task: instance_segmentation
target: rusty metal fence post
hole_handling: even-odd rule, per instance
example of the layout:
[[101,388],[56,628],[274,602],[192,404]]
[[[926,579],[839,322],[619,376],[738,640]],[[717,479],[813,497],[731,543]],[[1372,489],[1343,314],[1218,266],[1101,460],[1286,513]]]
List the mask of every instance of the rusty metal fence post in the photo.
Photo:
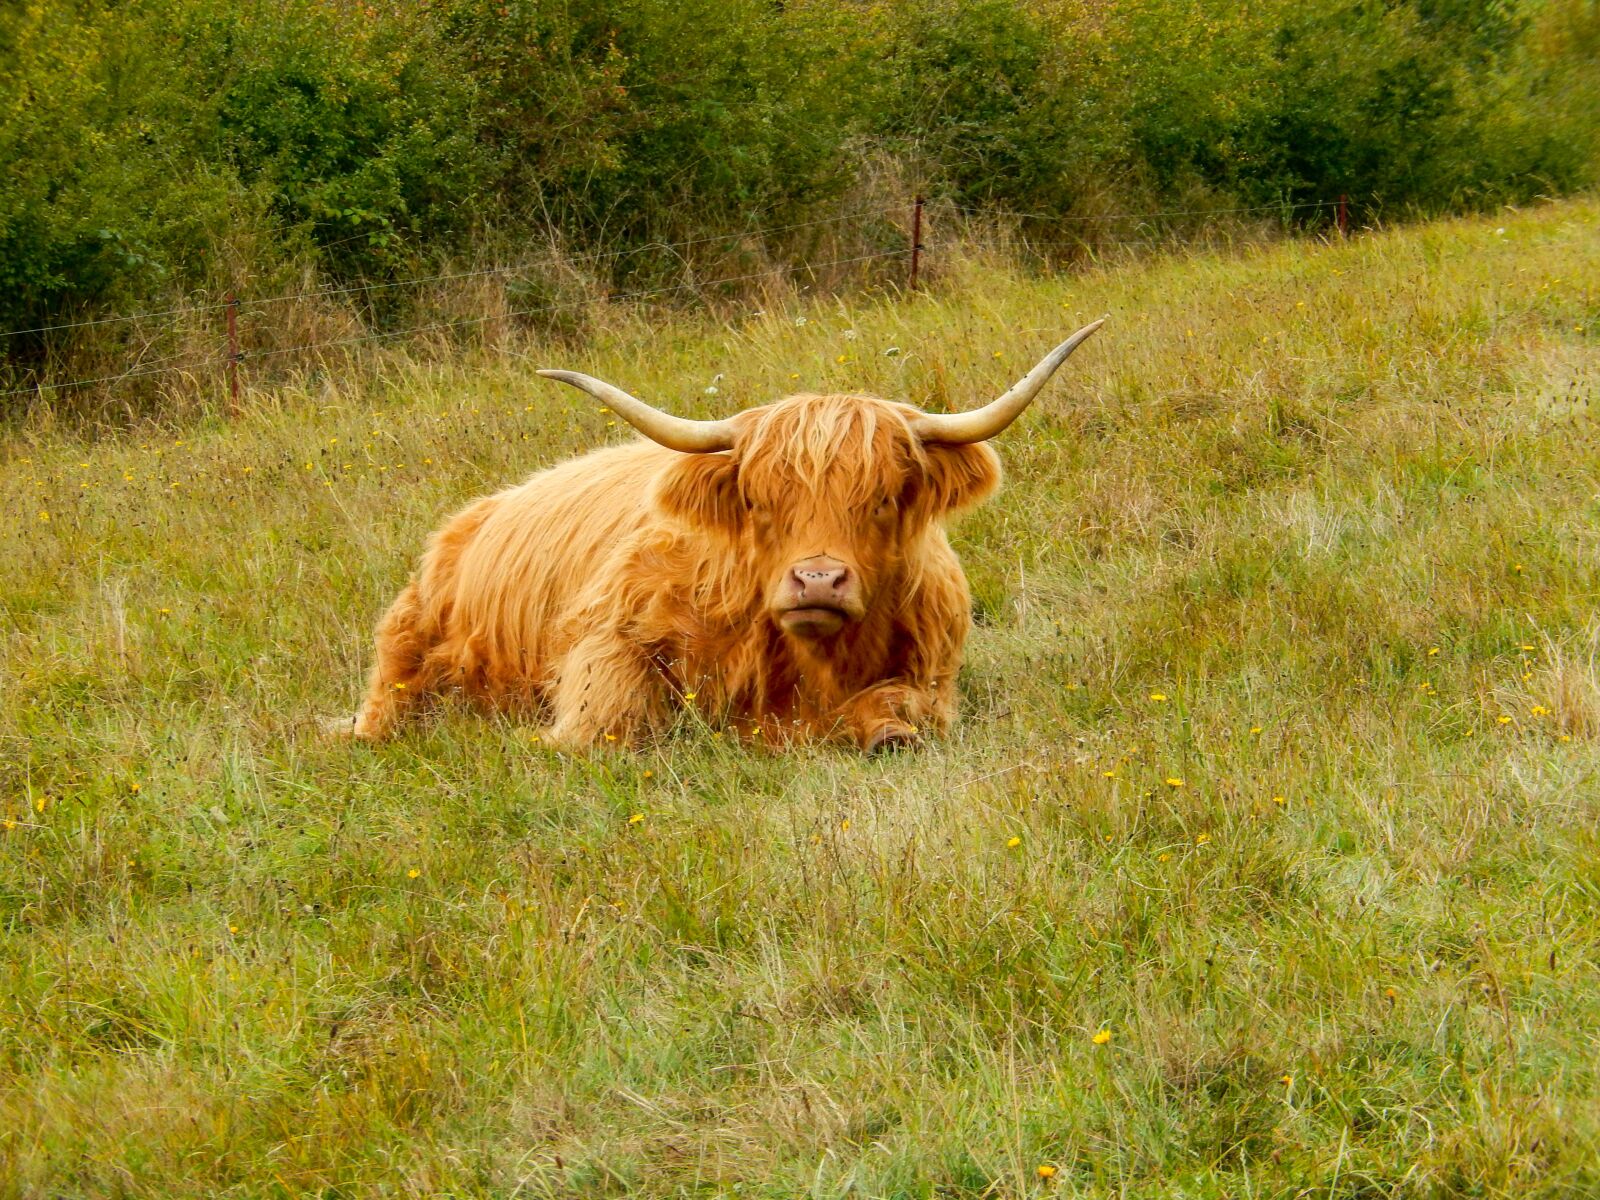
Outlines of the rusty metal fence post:
[[230,414],[237,416],[239,409],[239,393],[238,366],[240,359],[237,328],[238,298],[230,291],[225,302],[228,345],[227,366],[230,397]]
[[911,239],[908,290],[915,290],[918,285],[920,255],[923,248],[922,241],[922,227],[924,198],[918,194],[914,199]]

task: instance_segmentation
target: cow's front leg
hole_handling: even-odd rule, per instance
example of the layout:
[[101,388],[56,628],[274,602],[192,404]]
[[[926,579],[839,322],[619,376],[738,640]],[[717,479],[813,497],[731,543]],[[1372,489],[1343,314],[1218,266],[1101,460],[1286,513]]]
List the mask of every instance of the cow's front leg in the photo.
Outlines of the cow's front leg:
[[899,678],[877,684],[858,692],[843,704],[838,712],[840,733],[867,752],[915,744],[927,733],[944,734],[954,717],[954,687],[922,686]]
[[382,618],[377,628],[375,661],[370,674],[367,695],[354,719],[330,722],[325,727],[329,733],[374,741],[387,737],[402,718],[419,704],[434,683],[427,661],[433,640],[425,628],[416,580],[409,582]]
[[637,644],[609,630],[583,638],[569,650],[549,697],[553,721],[542,737],[555,748],[583,749],[599,745],[632,743],[664,721],[666,709],[663,682],[651,659]]

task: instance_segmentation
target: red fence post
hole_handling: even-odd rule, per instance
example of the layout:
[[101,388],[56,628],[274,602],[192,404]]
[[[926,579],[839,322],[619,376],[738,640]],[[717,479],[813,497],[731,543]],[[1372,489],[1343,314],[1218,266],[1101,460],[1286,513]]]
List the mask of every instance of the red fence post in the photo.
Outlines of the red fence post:
[[227,362],[230,397],[230,415],[238,416],[239,402],[238,366],[240,358],[237,333],[237,317],[238,301],[236,295],[230,291],[226,300],[228,348]]
[[916,290],[918,283],[920,253],[923,248],[921,235],[924,199],[921,195],[917,195],[914,200],[909,273],[908,290]]

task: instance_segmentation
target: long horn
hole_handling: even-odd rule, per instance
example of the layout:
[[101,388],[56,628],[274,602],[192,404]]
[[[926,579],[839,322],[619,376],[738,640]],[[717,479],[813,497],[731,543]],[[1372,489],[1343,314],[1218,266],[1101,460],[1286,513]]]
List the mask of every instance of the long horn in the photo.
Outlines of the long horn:
[[1079,345],[1099,329],[1104,322],[1103,318],[1082,328],[1054,349],[1022,379],[1000,397],[983,407],[969,412],[944,415],[922,414],[912,420],[912,429],[925,443],[966,444],[984,441],[1000,433],[1025,410],[1052,375]]
[[609,384],[581,373],[557,370],[537,370],[538,375],[571,385],[602,401],[645,436],[665,447],[688,453],[707,453],[728,450],[733,446],[734,434],[732,423],[727,420],[711,421],[690,420],[665,413]]

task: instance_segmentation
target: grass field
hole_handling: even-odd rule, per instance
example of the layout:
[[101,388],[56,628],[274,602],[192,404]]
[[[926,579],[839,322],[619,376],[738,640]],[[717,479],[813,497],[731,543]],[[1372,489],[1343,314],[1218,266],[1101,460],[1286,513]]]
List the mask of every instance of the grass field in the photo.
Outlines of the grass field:
[[[635,315],[582,348],[430,366],[395,358],[250,399],[241,417],[87,439],[38,419],[0,445],[0,1196],[685,1196],[1574,1197],[1600,1194],[1600,353],[1600,203],[1579,200],[1496,217],[1037,280],[971,261],[930,297],[821,302],[728,324]],[[1113,319],[999,444],[1008,484],[955,532],[979,604],[955,735],[923,751],[873,760],[825,749],[769,756],[690,724],[646,754],[556,758],[514,724],[453,710],[378,749],[323,742],[317,719],[354,708],[376,619],[441,517],[475,496],[624,433],[582,396],[532,377],[535,365],[581,368],[696,416],[802,389],[864,390],[956,407],[992,397],[1069,329],[1108,311]]]

